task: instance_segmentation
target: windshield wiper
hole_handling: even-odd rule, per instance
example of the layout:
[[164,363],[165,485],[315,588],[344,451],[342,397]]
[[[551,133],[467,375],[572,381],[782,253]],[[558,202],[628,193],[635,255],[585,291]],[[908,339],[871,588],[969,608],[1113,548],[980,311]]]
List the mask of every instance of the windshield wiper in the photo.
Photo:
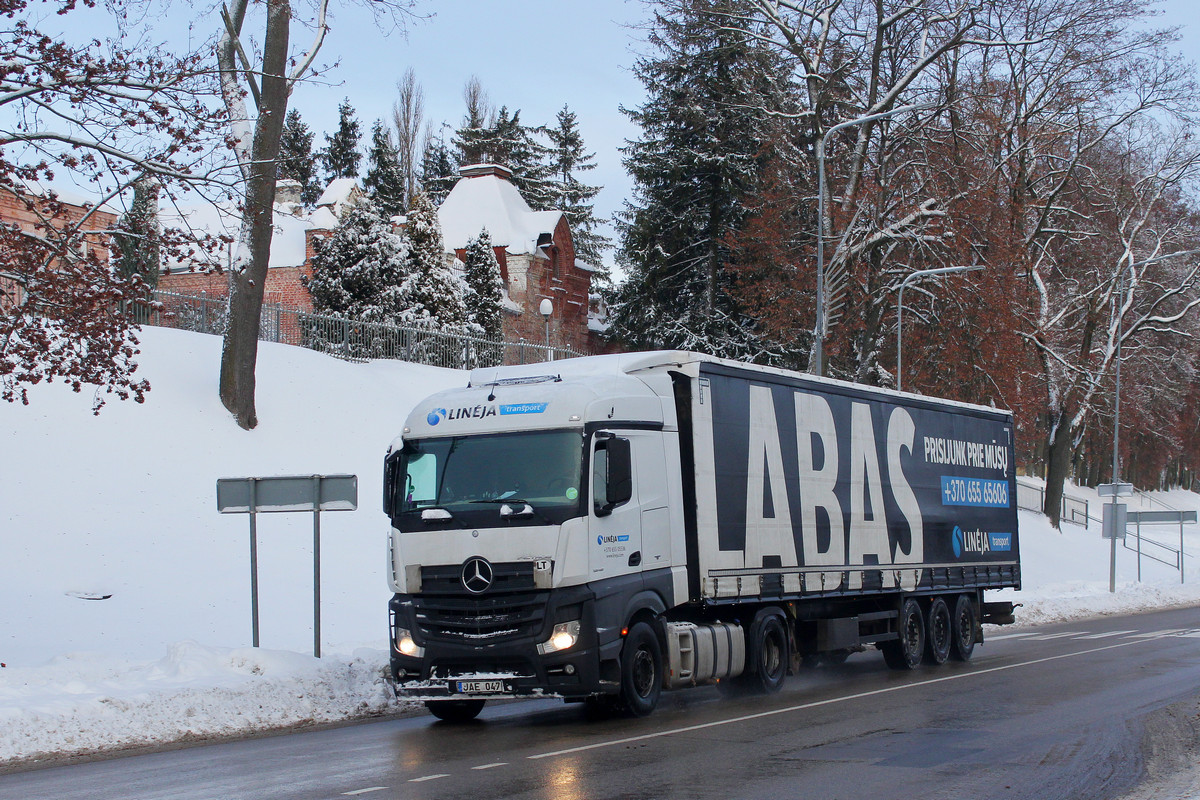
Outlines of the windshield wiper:
[[508,498],[486,499],[472,500],[471,503],[500,505],[499,513],[502,518],[521,517],[531,517],[535,516],[549,525],[551,521],[538,512],[528,501],[518,498]]

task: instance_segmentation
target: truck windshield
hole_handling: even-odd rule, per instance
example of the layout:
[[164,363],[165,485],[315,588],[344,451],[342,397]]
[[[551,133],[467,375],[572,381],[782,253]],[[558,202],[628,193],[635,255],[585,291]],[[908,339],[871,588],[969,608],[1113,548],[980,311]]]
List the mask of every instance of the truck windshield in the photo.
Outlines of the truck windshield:
[[[578,514],[584,439],[580,432],[562,431],[538,431],[506,434],[465,436],[406,442],[400,460],[394,507],[399,517],[417,516],[425,508],[439,508],[449,512],[457,522],[474,526],[505,523],[500,516],[501,506],[529,505],[536,521],[558,523]],[[527,514],[521,519],[528,524]]]

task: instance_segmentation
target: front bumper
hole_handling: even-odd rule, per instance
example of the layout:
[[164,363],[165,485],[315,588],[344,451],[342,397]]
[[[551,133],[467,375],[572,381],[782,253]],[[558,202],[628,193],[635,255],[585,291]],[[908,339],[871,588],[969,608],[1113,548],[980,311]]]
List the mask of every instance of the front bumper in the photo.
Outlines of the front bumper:
[[[516,697],[557,697],[576,699],[599,693],[615,692],[617,684],[601,680],[599,647],[593,594],[583,586],[468,602],[428,596],[395,595],[390,602],[391,632],[391,671],[398,697],[422,700],[457,699],[494,699]],[[537,648],[550,637],[554,624],[579,619],[580,631],[577,642],[567,649],[543,655]],[[397,651],[396,628],[406,629],[423,652],[414,658]],[[504,616],[507,608],[522,607],[523,620],[507,628],[492,631],[487,625]]]

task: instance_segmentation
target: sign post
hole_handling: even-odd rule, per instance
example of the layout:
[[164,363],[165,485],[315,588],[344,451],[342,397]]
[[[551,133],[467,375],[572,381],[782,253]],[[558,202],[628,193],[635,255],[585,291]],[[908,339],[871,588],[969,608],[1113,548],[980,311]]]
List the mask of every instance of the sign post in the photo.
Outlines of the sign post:
[[258,512],[285,512],[308,511],[313,512],[314,590],[314,656],[320,658],[320,512],[325,511],[354,511],[357,507],[357,475],[339,474],[335,475],[284,476],[217,479],[218,513],[248,513],[250,522],[251,608],[252,643],[255,648],[260,646],[258,595],[257,540],[256,519]]

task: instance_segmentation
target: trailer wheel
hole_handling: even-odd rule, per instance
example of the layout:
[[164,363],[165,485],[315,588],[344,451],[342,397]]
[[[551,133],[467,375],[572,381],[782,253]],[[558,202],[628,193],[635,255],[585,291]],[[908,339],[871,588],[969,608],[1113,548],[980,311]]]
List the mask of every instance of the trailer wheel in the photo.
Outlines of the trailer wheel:
[[789,644],[787,631],[781,617],[775,614],[761,616],[752,626],[748,644],[750,661],[745,676],[748,688],[757,693],[769,694],[780,690],[785,680],[789,662]]
[[916,600],[909,598],[904,601],[900,608],[896,622],[896,632],[900,635],[898,639],[885,642],[880,645],[885,661],[890,668],[900,670],[912,670],[921,662],[925,647],[925,634],[923,614]]
[[953,629],[950,610],[944,599],[936,596],[929,605],[926,622],[926,644],[924,660],[927,664],[940,665],[945,663],[952,647]]
[[631,627],[624,643],[621,661],[621,704],[630,715],[637,717],[647,716],[655,709],[661,693],[663,676],[663,660],[661,647],[653,629],[647,623],[639,622]]
[[463,723],[475,719],[485,705],[486,700],[434,700],[425,702],[426,707],[432,715],[441,720],[452,723]]
[[956,601],[952,619],[951,649],[950,654],[954,660],[966,662],[971,658],[975,644],[975,636],[977,624],[975,606],[971,599],[968,595],[959,595]]

